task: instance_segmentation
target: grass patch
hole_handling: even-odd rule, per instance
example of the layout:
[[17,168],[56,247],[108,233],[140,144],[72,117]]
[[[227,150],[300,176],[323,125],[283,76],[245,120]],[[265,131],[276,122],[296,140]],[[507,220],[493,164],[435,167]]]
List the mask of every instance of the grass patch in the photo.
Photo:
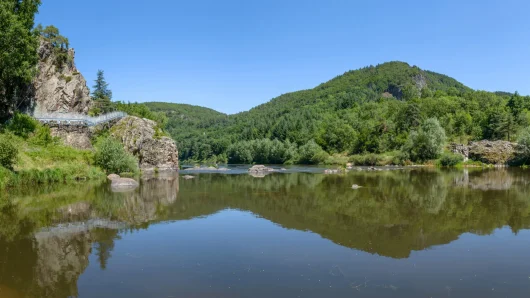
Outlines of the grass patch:
[[104,172],[93,164],[93,152],[86,150],[80,150],[65,146],[54,142],[50,144],[32,141],[35,136],[30,136],[28,141],[21,137],[10,135],[8,139],[19,150],[16,162],[12,170],[0,166],[0,189],[25,185],[64,183],[82,180],[97,180],[106,178]]
[[399,152],[392,152],[384,154],[374,154],[374,153],[358,155],[351,155],[347,160],[355,166],[377,166],[396,165],[400,165],[403,163],[399,157]]

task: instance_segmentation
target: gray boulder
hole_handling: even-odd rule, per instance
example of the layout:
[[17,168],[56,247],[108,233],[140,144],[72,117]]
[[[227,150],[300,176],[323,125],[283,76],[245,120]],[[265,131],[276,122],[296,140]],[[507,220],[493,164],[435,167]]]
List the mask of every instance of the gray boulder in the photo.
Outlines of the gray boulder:
[[489,164],[500,165],[504,165],[508,163],[516,158],[516,154],[517,144],[506,141],[495,141],[483,140],[476,142],[471,142],[469,146],[469,158],[476,161],[480,161]]
[[131,116],[127,116],[116,123],[111,129],[111,134],[122,142],[126,150],[130,153],[136,156],[139,160],[141,169],[145,171],[150,171],[156,168],[161,171],[170,170],[178,170],[178,151],[175,142],[171,139],[165,136],[159,137],[156,133],[159,129],[154,121]]
[[248,169],[249,173],[262,173],[273,172],[274,170],[274,169],[267,167],[263,165],[255,165]]

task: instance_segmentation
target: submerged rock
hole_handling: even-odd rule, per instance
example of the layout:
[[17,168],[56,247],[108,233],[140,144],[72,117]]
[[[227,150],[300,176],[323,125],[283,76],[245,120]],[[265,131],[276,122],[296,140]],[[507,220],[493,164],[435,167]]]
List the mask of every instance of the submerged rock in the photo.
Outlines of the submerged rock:
[[133,190],[139,186],[139,183],[135,180],[131,178],[123,178],[118,175],[114,174],[111,174],[106,177],[111,181],[111,187],[113,191],[124,191]]
[[189,175],[185,175],[184,174],[183,179],[188,180],[193,179],[196,177],[194,176]]
[[341,174],[346,172],[345,170],[341,169],[326,169],[325,171],[324,169],[324,174]]
[[353,184],[352,187],[352,189],[358,189],[362,187],[356,184]]
[[274,170],[273,168],[267,167],[263,165],[255,165],[248,169],[249,173],[262,173],[273,172]]
[[131,178],[123,178],[119,177],[121,178],[113,179],[111,185],[114,188],[135,188],[139,186],[139,183],[135,180]]

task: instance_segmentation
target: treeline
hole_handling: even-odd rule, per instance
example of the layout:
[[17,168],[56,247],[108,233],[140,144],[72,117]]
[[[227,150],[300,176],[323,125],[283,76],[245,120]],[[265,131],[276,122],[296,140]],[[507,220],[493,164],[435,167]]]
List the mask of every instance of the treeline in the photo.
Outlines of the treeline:
[[329,155],[317,144],[312,140],[301,146],[289,141],[283,142],[278,140],[262,139],[261,140],[243,141],[234,144],[228,147],[226,161],[236,164],[265,163],[266,164],[317,164],[325,162]]
[[[430,143],[442,140],[441,146],[450,142],[465,143],[481,139],[516,141],[522,136],[524,129],[530,125],[530,96],[522,96],[517,93],[474,91],[449,77],[417,68],[401,62],[392,62],[345,73],[313,89],[285,94],[249,111],[229,116],[203,108],[172,104],[147,104],[167,113],[168,121],[167,131],[178,142],[181,160],[225,160],[232,162],[249,161],[248,156],[261,156],[257,154],[248,155],[248,150],[238,149],[245,154],[235,154],[235,148],[254,148],[258,144],[265,144],[263,139],[282,143],[285,148],[300,148],[312,140],[328,154],[345,156],[350,155],[383,154],[391,152],[402,160],[407,158],[414,162],[439,157],[442,151],[436,148],[436,154],[422,155],[420,149],[415,153],[413,148],[419,148],[417,142]],[[437,140],[417,136],[428,119],[436,120],[442,130],[444,137]],[[297,159],[285,158],[280,160],[288,161]],[[253,157],[251,162],[260,162]]]

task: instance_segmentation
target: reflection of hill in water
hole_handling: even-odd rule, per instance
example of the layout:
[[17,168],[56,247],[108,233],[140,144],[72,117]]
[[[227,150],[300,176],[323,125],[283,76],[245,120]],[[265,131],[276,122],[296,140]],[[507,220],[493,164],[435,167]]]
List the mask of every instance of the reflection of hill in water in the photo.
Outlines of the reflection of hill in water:
[[[85,184],[46,189],[38,193],[18,193],[15,199],[0,201],[0,281],[10,288],[27,289],[26,295],[37,297],[47,296],[60,297],[75,296],[77,292],[77,280],[88,264],[88,258],[93,248],[102,268],[111,256],[114,242],[122,229],[146,228],[150,223],[169,220],[184,220],[211,214],[227,208],[247,210],[287,228],[312,231],[340,245],[395,258],[406,258],[413,251],[451,242],[466,232],[485,234],[508,224],[514,231],[530,226],[530,189],[527,182],[529,176],[526,172],[517,170],[454,171],[418,170],[405,171],[355,172],[342,176],[297,173],[291,174],[272,174],[260,179],[245,175],[204,174],[192,180],[179,180],[175,177],[145,180],[137,190],[127,193],[111,193],[106,186],[102,187]],[[364,186],[356,190],[351,189],[352,183]],[[22,259],[15,256],[21,252],[27,257]]]
[[[342,176],[331,176],[304,174],[272,175],[257,180],[247,176],[200,176],[198,180],[182,181],[178,204],[189,209],[196,205],[218,205],[250,211],[288,228],[312,231],[341,245],[394,258],[408,257],[412,250],[420,250],[435,245],[444,244],[457,239],[460,234],[467,232],[486,234],[502,226],[509,225],[515,230],[530,226],[530,205],[529,189],[525,181],[527,174],[513,170],[466,172],[459,171],[442,173],[431,170],[413,170],[415,171],[360,172]],[[512,188],[508,190],[498,191],[495,182],[495,174],[503,181],[510,179]],[[210,191],[199,195],[196,189],[208,186]],[[455,183],[467,174],[468,184]],[[357,190],[350,189],[353,183],[364,187]],[[486,190],[488,185],[494,185],[493,190]]]

